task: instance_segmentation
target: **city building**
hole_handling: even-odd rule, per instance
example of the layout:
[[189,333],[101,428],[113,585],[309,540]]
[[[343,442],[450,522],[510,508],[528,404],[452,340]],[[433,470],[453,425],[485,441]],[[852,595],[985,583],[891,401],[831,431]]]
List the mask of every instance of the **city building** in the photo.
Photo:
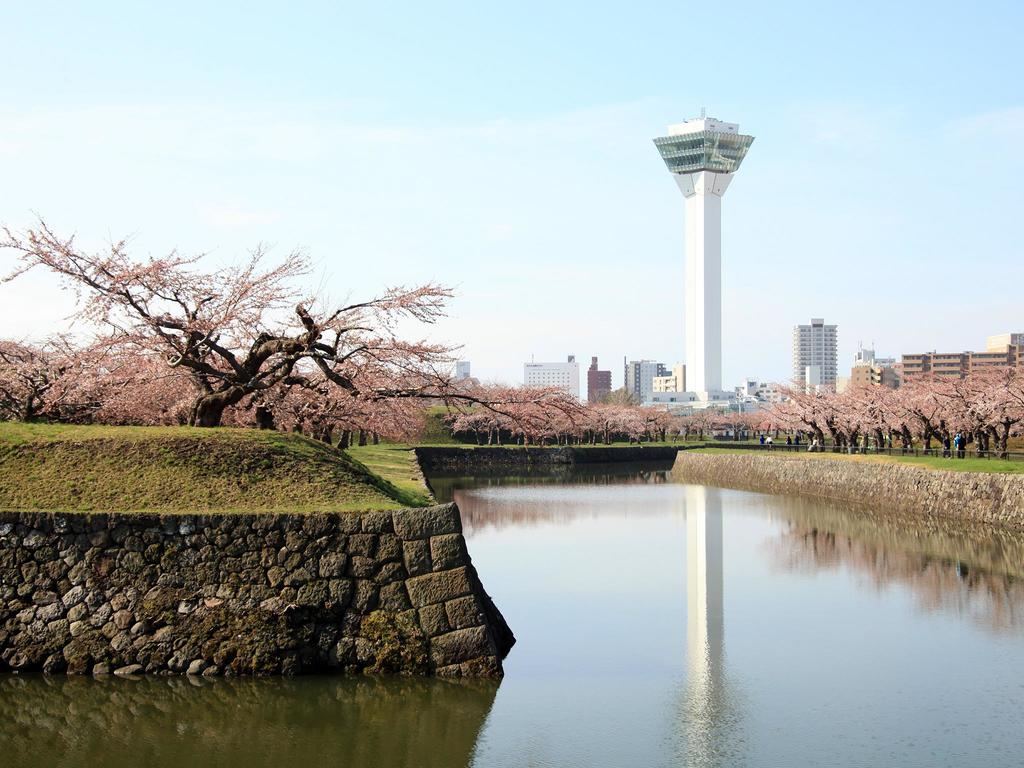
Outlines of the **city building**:
[[542,363],[530,362],[524,364],[524,385],[534,387],[557,387],[565,391],[578,399],[580,395],[580,371],[574,355],[569,355],[566,362],[552,362]]
[[738,170],[753,140],[752,136],[740,134],[738,125],[702,116],[668,127],[668,135],[653,140],[669,171],[674,177],[685,199],[686,241],[686,258],[684,308],[685,318],[687,387],[705,401],[726,399],[733,394],[722,393],[721,290],[721,201],[734,173]]
[[628,393],[634,396],[638,403],[644,403],[651,402],[653,391],[653,381],[655,377],[662,377],[668,374],[666,367],[661,363],[649,360],[632,361],[624,362],[624,386]]
[[818,390],[823,385],[822,376],[822,366],[818,365],[807,365],[804,369],[803,379],[805,391],[809,393]]
[[964,352],[942,353],[934,352],[907,354],[902,355],[902,371],[904,380],[909,381],[926,376],[953,377],[962,378],[970,373],[988,370],[996,370],[1024,365],[1024,333],[1008,333],[988,337],[985,352]]
[[[895,365],[885,365],[878,363],[867,364],[863,363],[852,366],[848,382],[848,387],[879,386],[895,389],[899,387],[901,383],[900,369]],[[841,391],[837,383],[837,391]]]
[[987,337],[986,352],[997,352],[1004,351],[1008,346],[1024,347],[1024,333],[1006,333]]
[[[837,325],[825,325],[823,318],[812,318],[810,325],[794,325],[792,347],[792,366],[794,383],[805,387],[819,385],[834,387],[836,383],[838,363],[837,352]],[[816,367],[818,371],[818,381],[812,383],[807,380],[807,367]]]
[[591,363],[587,373],[587,401],[590,403],[597,403],[610,393],[612,388],[611,379],[611,370],[598,370],[598,359],[596,356],[591,358]]
[[655,393],[678,392],[683,392],[687,391],[686,384],[686,372],[685,365],[681,363],[676,363],[671,370],[671,374],[655,376],[652,380],[652,391]]
[[755,377],[748,377],[744,380],[744,384],[736,390],[738,395],[751,397],[756,395],[760,385],[759,380]]
[[882,386],[894,389],[898,388],[902,382],[902,366],[896,363],[895,358],[885,358],[876,356],[874,349],[861,346],[855,356],[850,375],[846,377],[837,377],[835,386],[836,392],[841,393],[852,387],[873,386]]
[[471,378],[471,365],[470,361],[456,361],[455,380],[459,381]]

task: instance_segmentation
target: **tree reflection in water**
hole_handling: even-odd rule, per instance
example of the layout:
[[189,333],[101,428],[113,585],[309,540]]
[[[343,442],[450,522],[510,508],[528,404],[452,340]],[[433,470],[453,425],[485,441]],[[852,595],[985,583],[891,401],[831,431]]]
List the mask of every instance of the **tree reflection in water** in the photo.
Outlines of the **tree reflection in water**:
[[[641,464],[624,462],[616,464],[596,464],[554,468],[521,469],[514,475],[502,474],[498,471],[471,476],[431,474],[428,481],[438,502],[459,501],[472,491],[472,504],[459,504],[466,535],[482,529],[529,525],[551,522],[566,522],[582,516],[640,514],[649,511],[642,495],[627,499],[613,509],[594,503],[588,491],[598,493],[606,486],[639,485],[664,485],[671,482],[672,462],[648,462]],[[558,503],[534,504],[509,504],[507,497],[500,489],[510,487],[537,487],[544,500],[549,502],[554,494]],[[529,500],[528,496],[519,495],[520,499]]]
[[777,564],[787,570],[802,572],[843,568],[866,577],[877,590],[899,586],[911,592],[921,610],[942,612],[965,618],[992,632],[1021,632],[1024,628],[1024,537],[1020,533],[997,528],[965,526],[952,521],[906,517],[883,517],[867,512],[845,509],[835,504],[788,498],[773,498],[772,511],[777,515],[782,531],[771,543]]

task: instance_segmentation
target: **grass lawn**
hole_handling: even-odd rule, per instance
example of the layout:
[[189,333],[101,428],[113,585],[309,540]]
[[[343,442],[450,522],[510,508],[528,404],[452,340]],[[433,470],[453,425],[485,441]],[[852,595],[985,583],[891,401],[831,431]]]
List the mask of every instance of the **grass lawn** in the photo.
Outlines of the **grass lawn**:
[[[972,458],[956,459],[932,456],[874,455],[831,453],[811,453],[804,451],[774,451],[773,455],[790,456],[810,460],[834,460],[877,463],[900,463],[916,465],[927,469],[957,471],[1024,474],[1024,461],[1017,461],[994,459]],[[727,449],[707,448],[703,452],[730,454],[742,449]],[[764,450],[757,450],[756,454],[763,454]]]
[[373,473],[392,485],[405,501],[408,506],[422,506],[434,503],[433,499],[425,486],[413,451],[410,446],[401,444],[378,444],[380,445],[351,446],[346,453]]
[[366,470],[363,465],[330,446],[295,434],[247,429],[164,427],[122,427],[5,423],[0,423],[0,509],[18,511],[198,513],[207,512],[337,512],[400,508],[414,503],[408,493]]

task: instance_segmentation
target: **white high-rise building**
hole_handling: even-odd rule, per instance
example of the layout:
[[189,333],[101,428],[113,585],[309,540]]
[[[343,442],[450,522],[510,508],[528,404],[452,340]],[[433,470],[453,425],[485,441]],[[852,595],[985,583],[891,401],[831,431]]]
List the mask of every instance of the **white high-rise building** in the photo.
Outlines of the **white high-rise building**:
[[463,380],[471,378],[471,365],[470,361],[461,360],[456,362],[455,377],[456,380]]
[[[837,377],[837,325],[825,325],[823,318],[812,318],[810,325],[796,325],[793,330],[792,362],[793,378],[795,383],[805,386],[814,386],[818,385],[835,386]],[[808,381],[807,371],[808,367],[816,367],[818,371],[818,381]]]
[[722,306],[721,301],[721,201],[734,173],[738,170],[753,140],[752,136],[739,134],[739,126],[702,116],[668,127],[668,136],[653,140],[668,169],[673,175],[685,198],[686,218],[686,268],[684,310],[685,316],[687,388],[704,401],[723,399],[721,335]]
[[524,385],[534,387],[559,387],[579,400],[580,393],[580,369],[574,355],[569,355],[566,362],[558,362],[538,363],[532,362],[524,364]]

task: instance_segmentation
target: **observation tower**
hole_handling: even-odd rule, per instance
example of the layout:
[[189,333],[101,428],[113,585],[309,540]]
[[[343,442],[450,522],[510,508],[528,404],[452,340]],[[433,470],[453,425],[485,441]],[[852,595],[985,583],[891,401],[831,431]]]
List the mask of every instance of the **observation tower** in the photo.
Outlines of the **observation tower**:
[[685,298],[686,370],[687,389],[695,393],[699,400],[707,402],[727,398],[722,390],[721,293],[721,200],[753,141],[753,136],[740,134],[738,125],[702,116],[668,127],[668,135],[653,141],[685,197],[686,243]]

